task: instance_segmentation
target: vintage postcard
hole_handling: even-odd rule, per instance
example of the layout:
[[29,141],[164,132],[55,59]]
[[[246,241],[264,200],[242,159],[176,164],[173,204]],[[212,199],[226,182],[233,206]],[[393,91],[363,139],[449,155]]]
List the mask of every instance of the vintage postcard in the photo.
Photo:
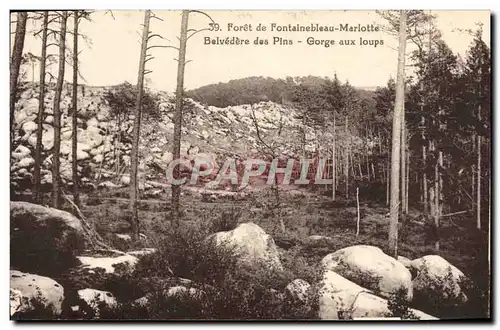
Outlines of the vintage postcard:
[[88,10],[10,11],[10,320],[324,320],[381,321],[491,319],[491,266],[490,251],[492,142],[490,11],[448,11],[426,10],[259,11],[145,10]]

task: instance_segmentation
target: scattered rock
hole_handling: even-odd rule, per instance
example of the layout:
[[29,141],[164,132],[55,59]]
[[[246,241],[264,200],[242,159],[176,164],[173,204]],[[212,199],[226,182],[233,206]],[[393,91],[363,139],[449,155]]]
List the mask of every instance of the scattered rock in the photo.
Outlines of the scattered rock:
[[115,234],[115,236],[125,241],[131,241],[131,239],[132,239],[130,235],[126,234]]
[[126,175],[123,175],[120,179],[120,183],[127,186],[128,185],[130,184],[130,176]]
[[171,297],[178,295],[189,293],[190,296],[194,296],[198,294],[198,290],[195,288],[190,288],[188,289],[187,287],[180,285],[172,287],[170,287],[167,291],[166,296]]
[[35,161],[32,157],[28,156],[26,157],[21,159],[17,164],[18,167],[23,168],[27,168],[32,166],[33,164],[34,166]]
[[90,308],[94,309],[95,317],[99,317],[99,307],[104,305],[104,307],[109,308],[113,308],[117,306],[117,301],[113,294],[109,292],[95,289],[86,288],[78,291],[78,295],[80,299],[84,300]]
[[100,183],[99,182],[98,187],[101,187],[110,189],[114,188],[118,188],[121,186],[119,185],[118,185],[110,181],[105,181]]
[[130,251],[126,253],[128,254],[137,257],[139,257],[150,254],[154,253],[158,250],[154,248],[142,248],[144,249],[134,251]]
[[241,224],[231,231],[220,232],[210,235],[209,238],[215,240],[216,244],[227,244],[235,247],[240,256],[242,261],[252,264],[264,263],[266,265],[277,270],[282,270],[283,268],[280,261],[277,248],[272,237],[264,232],[264,230],[254,223],[249,222]]
[[31,152],[30,149],[22,145],[19,145],[14,151],[12,154],[12,158],[13,157],[20,160],[29,156]]
[[118,256],[108,257],[102,257],[82,256],[78,256],[77,259],[82,263],[81,267],[84,269],[96,269],[100,268],[104,269],[106,273],[114,273],[116,269],[114,268],[119,265],[128,267],[131,272],[139,259],[133,255],[127,254],[118,255]]
[[333,239],[330,237],[318,235],[311,235],[305,239],[304,243],[310,246],[315,246],[319,245],[324,246],[322,245],[327,245],[333,242]]
[[310,285],[307,281],[300,279],[296,279],[291,282],[285,287],[285,295],[291,299],[291,300],[296,301],[306,302],[308,297],[308,291],[311,286]]

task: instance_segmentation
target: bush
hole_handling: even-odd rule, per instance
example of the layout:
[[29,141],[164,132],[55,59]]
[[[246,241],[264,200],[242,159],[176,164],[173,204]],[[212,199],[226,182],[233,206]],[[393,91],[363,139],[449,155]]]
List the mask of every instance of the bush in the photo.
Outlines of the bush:
[[143,257],[136,266],[136,276],[140,277],[144,275],[148,277],[154,276],[163,277],[169,277],[176,276],[190,279],[194,281],[204,282],[211,285],[221,281],[225,276],[228,271],[236,270],[237,254],[234,249],[228,246],[216,246],[213,241],[207,239],[209,232],[208,228],[202,224],[181,224],[177,229],[171,228],[166,232],[164,237],[159,241],[157,252]]
[[214,233],[216,232],[227,231],[232,230],[237,227],[238,222],[242,214],[242,210],[235,207],[233,207],[228,210],[224,210],[219,217],[215,217],[211,222],[210,232]]
[[[455,279],[454,279],[451,267],[448,267],[447,274],[445,277],[427,285],[424,290],[422,290],[414,295],[414,305],[418,309],[425,311],[436,317],[446,319],[459,319],[464,318],[465,306],[461,298],[456,296],[454,292],[454,287]],[[426,279],[428,270],[424,263],[419,276],[424,276]]]
[[[30,308],[24,311],[16,312],[11,316],[11,320],[21,321],[22,320],[52,320],[56,318],[56,316],[54,313],[54,308],[53,304],[48,304],[46,299],[42,296],[41,291],[38,291],[36,296],[29,298],[29,304]],[[24,297],[21,299],[27,300],[28,298]]]
[[[299,275],[309,280],[314,280],[311,269],[307,270],[308,264],[300,258],[295,262],[288,262],[286,271],[275,271],[264,264],[246,265],[238,263],[238,255],[232,246],[216,246],[212,240],[206,239],[211,227],[192,224],[183,224],[178,228],[169,230],[166,237],[161,240],[157,252],[143,257],[137,264],[133,273],[107,277],[102,289],[113,292],[120,303],[115,309],[106,307],[99,312],[99,319],[289,319],[308,319],[316,317],[318,300],[313,288],[306,302],[288,300],[282,292],[287,284]],[[180,284],[188,290],[168,296],[168,288]],[[147,303],[144,307],[133,301],[141,297],[147,297]],[[196,288],[195,293],[190,293],[189,288]],[[183,280],[178,277],[191,280]]]
[[402,320],[407,319],[419,319],[411,310],[409,306],[410,302],[408,298],[408,290],[404,287],[400,287],[392,292],[388,300],[388,306],[390,313],[386,316],[391,317],[398,317],[402,319]]

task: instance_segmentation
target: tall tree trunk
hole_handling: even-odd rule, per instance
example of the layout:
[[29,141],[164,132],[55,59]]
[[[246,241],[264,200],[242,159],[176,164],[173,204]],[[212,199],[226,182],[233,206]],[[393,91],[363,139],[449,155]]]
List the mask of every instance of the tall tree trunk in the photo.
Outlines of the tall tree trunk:
[[410,154],[407,148],[406,153],[406,160],[405,158],[406,164],[406,178],[405,183],[406,181],[405,187],[406,191],[405,192],[405,206],[404,211],[405,209],[405,214],[408,214],[409,208],[409,201],[408,197],[409,193],[409,186],[410,166]]
[[397,258],[398,229],[399,207],[399,190],[401,139],[402,113],[404,105],[405,71],[406,30],[406,13],[403,9],[400,14],[399,37],[397,78],[396,87],[396,95],[393,120],[392,145],[391,162],[391,184],[390,213],[389,238],[389,252],[393,257]]
[[336,195],[336,119],[334,114],[333,123],[333,133],[332,154],[332,180],[333,178],[332,185],[332,200],[335,201]]
[[80,207],[79,194],[79,182],[78,169],[77,146],[77,112],[78,107],[77,103],[78,81],[78,33],[79,15],[79,11],[73,11],[74,19],[73,49],[73,74],[72,97],[72,106],[73,110],[72,117],[72,170],[73,192],[73,200],[76,206]]
[[54,101],[54,120],[53,124],[54,128],[54,148],[52,168],[52,180],[53,184],[52,195],[52,203],[54,208],[60,208],[61,204],[60,177],[60,150],[61,118],[60,104],[63,85],[65,68],[65,51],[66,33],[68,13],[66,10],[61,15],[61,26],[59,42],[59,62],[58,75],[55,92]]
[[[438,169],[439,156],[437,161],[436,161],[434,169],[435,169],[434,182],[434,213],[433,211],[434,219],[434,224],[436,232],[438,232],[439,228],[440,216],[439,218],[440,201],[440,197],[439,176],[439,167]],[[440,247],[439,240],[439,236],[436,237],[435,246],[435,251],[439,251]]]
[[[477,229],[481,229],[481,137],[479,134],[477,137],[477,186],[476,193],[477,191],[476,206],[476,213]],[[478,111],[478,115],[479,123],[481,120],[481,106],[479,106]]]
[[359,187],[356,187],[356,193],[357,211],[357,223],[356,236],[359,236],[360,228],[360,214],[359,197]]
[[[182,15],[181,27],[180,42],[178,61],[177,84],[176,93],[176,98],[174,118],[173,156],[173,160],[180,159],[180,146],[182,123],[182,109],[183,103],[185,59],[186,53],[187,33],[189,10],[183,10]],[[176,185],[172,184],[172,215],[173,223],[176,227],[180,225],[180,185]],[[174,169],[173,174],[176,179],[179,178],[179,164]]]
[[140,130],[142,111],[142,105],[144,93],[144,81],[147,46],[149,34],[150,17],[151,13],[150,10],[146,10],[145,13],[139,66],[137,87],[138,91],[136,103],[132,141],[131,159],[130,180],[130,209],[132,216],[132,227],[133,235],[135,240],[139,240],[139,222],[137,204],[138,206],[138,181],[137,177],[138,167],[138,158]]
[[389,205],[390,203],[390,170],[389,166],[384,166],[384,173],[386,173],[386,205]]
[[[349,141],[347,141],[346,140],[347,144],[345,155],[345,166],[344,170],[345,180],[345,198],[348,199],[349,193],[349,150],[350,148]],[[346,114],[345,124],[345,128],[346,136],[347,138],[348,132],[348,118]]]
[[40,189],[41,183],[41,176],[42,156],[41,156],[43,145],[42,146],[43,128],[44,105],[45,97],[45,82],[46,68],[47,46],[48,22],[48,11],[45,11],[43,16],[42,39],[42,46],[40,64],[40,74],[39,81],[40,79],[39,94],[39,105],[37,119],[37,136],[35,152],[34,181],[35,203],[41,203],[41,193]]
[[121,129],[122,123],[121,116],[119,113],[117,116],[117,128],[115,142],[114,150],[115,158],[115,168],[116,182],[119,183],[120,179],[120,160],[121,154],[120,150],[121,146]]
[[422,146],[422,155],[423,165],[422,184],[423,190],[422,194],[423,194],[424,213],[429,213],[428,190],[427,169],[427,155],[425,143],[426,142],[424,139],[424,143]]
[[28,16],[26,12],[21,12],[17,14],[16,30],[15,34],[11,60],[10,67],[10,128],[11,150],[13,147],[15,134],[14,133],[14,120],[15,104],[18,92],[18,82],[20,67],[22,60],[22,54],[24,46],[25,37],[26,31],[26,24]]

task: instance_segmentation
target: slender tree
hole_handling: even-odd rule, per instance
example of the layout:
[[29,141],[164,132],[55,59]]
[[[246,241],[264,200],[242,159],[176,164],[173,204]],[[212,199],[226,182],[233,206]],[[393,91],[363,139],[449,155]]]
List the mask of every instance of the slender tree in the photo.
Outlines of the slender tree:
[[[350,143],[346,140],[346,145],[344,162],[344,166],[345,186],[345,198],[348,199],[349,193],[349,155]],[[345,120],[345,130],[346,138],[349,134],[348,129],[348,117],[346,113]]]
[[144,92],[144,84],[145,68],[148,43],[151,11],[146,9],[144,17],[143,30],[139,66],[137,88],[137,96],[133,130],[131,158],[130,191],[130,210],[132,214],[132,223],[133,235],[137,241],[139,238],[139,222],[137,204],[138,206],[138,181],[137,177],[138,167],[138,157],[140,134],[140,130],[142,111]]
[[402,10],[400,13],[399,34],[398,61],[396,88],[396,97],[394,109],[393,120],[392,145],[391,162],[391,179],[390,186],[391,190],[390,201],[390,215],[389,238],[389,251],[392,256],[397,257],[399,206],[399,189],[401,134],[401,122],[405,96],[404,94],[405,80],[406,34],[406,11]]
[[[173,153],[173,159],[175,160],[180,159],[180,145],[182,126],[182,111],[184,87],[184,78],[186,51],[188,23],[189,11],[185,9],[182,13],[181,25],[180,42],[178,61],[177,83],[176,94],[174,120]],[[176,227],[180,225],[180,186],[172,184],[172,213],[173,223]],[[179,166],[176,166],[173,172],[174,177],[178,178],[180,173]]]
[[73,49],[73,73],[72,96],[72,170],[73,192],[73,202],[78,206],[80,205],[79,196],[79,178],[78,173],[77,140],[77,126],[78,98],[77,100],[78,84],[78,30],[80,14],[76,9],[73,13],[74,18]]
[[336,176],[336,120],[335,115],[334,113],[333,124],[333,132],[332,153],[332,200],[335,201],[336,197],[336,181],[337,183]]
[[46,67],[47,51],[48,19],[49,14],[48,11],[44,11],[43,15],[42,38],[42,45],[40,63],[39,90],[39,105],[37,119],[37,135],[35,154],[34,179],[34,183],[35,203],[41,203],[41,197],[40,186],[41,184],[41,172],[42,156],[41,156],[43,145],[42,146],[43,123],[44,110],[45,92],[45,83]]
[[14,39],[14,43],[12,51],[10,67],[10,126],[11,144],[11,148],[13,147],[14,137],[14,118],[15,104],[18,92],[18,83],[21,61],[22,63],[23,56],[22,56],[24,45],[26,30],[26,24],[28,17],[28,12],[18,12],[17,17],[16,29]]
[[59,43],[59,65],[54,100],[54,120],[53,124],[54,128],[54,147],[52,167],[52,181],[53,185],[52,194],[52,203],[54,208],[60,208],[61,204],[60,177],[60,155],[61,133],[61,115],[60,106],[62,90],[64,81],[65,65],[66,36],[68,13],[67,11],[63,11],[60,18],[61,22],[60,24]]

